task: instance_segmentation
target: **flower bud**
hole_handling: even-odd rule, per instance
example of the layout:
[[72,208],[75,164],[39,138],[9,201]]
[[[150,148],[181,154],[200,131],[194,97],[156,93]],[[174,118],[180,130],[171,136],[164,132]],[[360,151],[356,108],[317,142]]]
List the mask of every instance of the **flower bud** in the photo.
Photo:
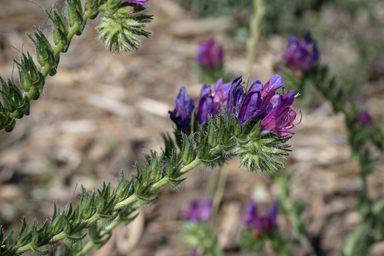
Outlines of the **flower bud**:
[[183,140],[182,156],[183,162],[186,166],[187,165],[193,161],[196,157],[196,153],[195,151],[193,142],[183,133],[182,132]]
[[72,27],[76,24],[80,24],[83,23],[83,19],[82,16],[83,12],[81,2],[78,0],[67,0],[67,15],[69,26]]

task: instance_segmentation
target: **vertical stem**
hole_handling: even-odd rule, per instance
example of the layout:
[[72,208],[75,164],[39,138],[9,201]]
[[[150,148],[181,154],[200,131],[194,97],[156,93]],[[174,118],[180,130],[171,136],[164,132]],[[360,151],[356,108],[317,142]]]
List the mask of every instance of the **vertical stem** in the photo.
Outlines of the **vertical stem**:
[[206,193],[206,197],[209,198],[213,198],[215,189],[219,175],[219,168],[217,167],[215,168],[213,168],[213,170],[211,172],[207,188]]
[[217,215],[218,209],[221,201],[224,194],[225,189],[228,175],[229,171],[229,167],[228,165],[224,165],[221,170],[220,175],[219,181],[215,195],[213,201],[213,218]]
[[250,22],[250,36],[247,41],[246,46],[247,61],[246,66],[244,77],[246,77],[250,73],[251,69],[254,59],[255,51],[255,47],[257,43],[260,33],[259,26],[261,21],[264,14],[263,0],[254,0],[254,15]]

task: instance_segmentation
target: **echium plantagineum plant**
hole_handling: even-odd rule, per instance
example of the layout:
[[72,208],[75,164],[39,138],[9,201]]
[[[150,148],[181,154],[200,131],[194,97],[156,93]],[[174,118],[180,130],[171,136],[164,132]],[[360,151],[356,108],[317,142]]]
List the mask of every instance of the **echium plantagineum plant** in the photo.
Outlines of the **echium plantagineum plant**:
[[[176,124],[174,138],[168,133],[162,135],[166,146],[158,153],[151,150],[146,156],[146,164],[141,168],[136,164],[136,174],[130,176],[127,181],[122,170],[118,186],[112,191],[110,183],[89,193],[82,187],[80,203],[76,205],[69,203],[61,210],[54,204],[52,217],[41,225],[35,221],[29,226],[24,218],[20,232],[6,236],[0,227],[0,255],[5,256],[19,255],[29,251],[32,256],[49,254],[47,246],[65,239],[62,255],[70,256],[81,256],[87,254],[92,248],[99,249],[109,240],[115,227],[121,224],[126,225],[136,218],[135,210],[144,205],[154,205],[157,201],[156,192],[168,183],[173,189],[186,179],[182,176],[199,165],[207,167],[222,163],[236,154],[249,172],[255,171],[273,173],[283,166],[283,159],[290,152],[287,142],[294,133],[290,130],[295,126],[296,112],[291,109],[295,96],[293,90],[281,95],[275,92],[284,85],[282,77],[275,74],[264,86],[258,80],[243,89],[241,76],[237,78],[230,84],[223,84],[220,79],[212,95],[206,86],[197,105],[202,111],[194,114],[195,105],[193,100],[188,96],[185,89],[181,89],[176,99],[176,109],[170,113],[171,118]],[[135,35],[142,35],[147,37],[151,34],[145,30],[145,24],[151,20],[151,16],[143,13],[149,0],[86,0],[84,4],[77,0],[67,0],[67,15],[63,15],[55,4],[49,16],[52,21],[54,47],[50,45],[46,36],[38,28],[31,38],[35,46],[37,58],[40,68],[33,60],[29,53],[22,55],[20,61],[15,61],[19,70],[20,84],[24,91],[20,91],[12,78],[6,84],[1,78],[3,102],[0,106],[0,127],[10,132],[15,125],[15,119],[29,113],[30,101],[38,98],[43,89],[46,76],[55,74],[59,64],[60,54],[66,52],[74,35],[81,35],[87,20],[96,18],[99,13],[104,15],[98,28],[99,39],[107,49],[121,53],[137,49],[140,45],[140,41]],[[87,244],[83,244],[83,239],[88,233],[90,239]],[[61,255],[59,249],[55,255]]]
[[277,221],[278,207],[278,203],[274,202],[273,206],[267,210],[264,215],[260,214],[256,200],[251,199],[247,207],[245,216],[241,222],[245,227],[245,228],[241,234],[240,243],[242,250],[252,252],[261,251],[267,241],[270,241],[274,250],[277,255],[291,255],[291,254],[286,247],[286,242],[278,228]]
[[145,3],[148,0],[86,0],[83,5],[80,0],[67,0],[67,4],[66,13],[62,13],[55,3],[52,8],[47,14],[52,23],[52,34],[54,46],[51,45],[46,35],[37,27],[33,35],[28,34],[35,47],[36,53],[36,57],[38,64],[34,62],[30,54],[23,53],[19,60],[14,60],[19,72],[19,84],[22,89],[21,91],[13,78],[9,79],[6,83],[0,76],[2,102],[0,105],[0,129],[4,129],[8,132],[12,131],[16,124],[16,120],[30,114],[30,102],[39,98],[44,89],[46,77],[49,75],[54,76],[59,65],[61,53],[67,52],[72,39],[76,35],[81,36],[86,23],[90,19],[95,19],[100,13],[104,15],[99,26],[96,28],[99,33],[99,39],[106,48],[113,52],[123,53],[138,49],[140,42],[136,35],[148,37],[151,33],[145,30],[146,23],[150,21],[152,16],[142,13],[146,8]]
[[[309,31],[306,31],[306,39],[300,44],[295,37],[290,36],[288,48],[282,57],[286,59],[286,65],[288,69],[295,71],[296,68],[300,68],[300,76],[296,76],[294,84],[301,91],[310,86],[312,86],[323,95],[326,100],[330,101],[335,113],[341,113],[345,115],[346,132],[351,149],[353,158],[357,160],[360,166],[360,170],[359,175],[362,181],[362,189],[356,209],[363,217],[362,221],[344,243],[340,251],[341,255],[345,256],[360,255],[366,255],[374,243],[383,241],[384,235],[383,217],[384,209],[384,199],[383,197],[375,201],[370,198],[368,194],[368,187],[367,178],[369,174],[373,172],[381,156],[372,153],[374,147],[382,153],[384,152],[384,132],[382,126],[374,122],[368,110],[363,108],[357,101],[350,97],[345,89],[344,85],[340,85],[336,76],[331,74],[329,67],[327,65],[319,63],[319,50],[317,49],[315,40],[310,37]],[[292,223],[297,223],[296,228],[299,233],[303,233],[304,229],[300,222],[298,217],[293,213],[295,208],[289,205],[284,205],[285,212]],[[312,51],[309,50],[308,44],[312,44]],[[278,200],[283,203],[288,200]]]
[[191,256],[204,255],[205,252],[213,256],[217,255],[221,255],[221,251],[218,242],[218,238],[217,233],[213,232],[212,213],[212,199],[208,198],[201,200],[196,198],[190,202],[189,209],[183,212],[181,216],[184,220],[181,229],[181,235],[185,244],[192,249]]
[[198,51],[196,55],[196,67],[195,69],[199,77],[201,82],[210,84],[214,83],[220,76],[226,80],[231,78],[233,76],[224,71],[224,57],[225,53],[224,52],[223,45],[218,43],[212,36],[210,39],[204,41],[200,41],[198,45]]

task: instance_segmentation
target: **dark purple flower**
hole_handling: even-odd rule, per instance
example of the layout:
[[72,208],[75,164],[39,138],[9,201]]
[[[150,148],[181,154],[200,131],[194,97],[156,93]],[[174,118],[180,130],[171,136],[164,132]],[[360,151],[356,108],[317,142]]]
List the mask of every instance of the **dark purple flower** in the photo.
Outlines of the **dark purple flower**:
[[242,84],[242,76],[235,78],[233,82],[232,83],[229,93],[227,107],[227,111],[229,115],[230,117],[234,111],[235,116],[238,116],[240,105],[242,102],[245,95],[245,93]]
[[137,5],[145,6],[145,3],[149,1],[150,0],[124,0],[121,2],[126,2],[134,4],[139,4]]
[[207,41],[203,41],[199,43],[198,48],[198,52],[196,56],[196,59],[199,64],[203,67],[209,69],[215,68],[219,67],[219,68],[223,66],[223,49],[222,45],[216,45],[215,41],[212,37]]
[[206,121],[209,115],[215,116],[214,115],[220,112],[221,108],[221,104],[227,107],[228,95],[229,91],[231,87],[231,83],[227,83],[223,84],[221,77],[217,82],[215,86],[213,95],[210,85],[203,85],[200,96],[196,115],[200,125],[203,125]]
[[200,97],[199,99],[197,111],[196,116],[201,126],[202,125],[203,125],[207,119],[209,115],[213,115],[214,113],[213,98],[211,94],[211,87],[208,85],[204,85],[201,91]]
[[373,120],[367,109],[362,109],[359,113],[358,117],[358,121],[360,125],[367,125],[372,126],[373,124]]
[[287,60],[286,65],[288,68],[293,69],[299,68],[303,70],[310,70],[311,64],[317,62],[319,59],[319,50],[315,41],[311,36],[309,30],[306,30],[305,38],[303,42],[299,42],[296,36],[292,35],[289,36],[289,43],[287,51],[284,54],[284,58]]
[[176,124],[178,129],[181,131],[185,132],[190,125],[191,124],[191,120],[192,112],[195,107],[195,103],[194,102],[190,97],[189,95],[185,96],[185,89],[183,86],[175,100],[175,103],[176,107],[173,111],[169,111],[170,117],[175,124]]
[[230,115],[234,113],[241,125],[245,124],[249,119],[257,119],[261,120],[261,124],[262,132],[272,131],[281,136],[289,134],[295,134],[290,130],[298,124],[292,124],[296,117],[296,112],[290,108],[295,98],[294,91],[290,91],[285,95],[276,94],[276,90],[282,87],[285,84],[280,75],[275,75],[263,86],[259,80],[254,82],[248,90],[244,90],[241,77],[236,78],[233,82],[229,93],[227,109],[228,114]]
[[273,208],[268,209],[266,212],[265,216],[260,216],[258,212],[257,205],[255,201],[251,199],[247,207],[247,213],[242,222],[243,225],[269,233],[277,226],[277,220],[276,222],[277,214],[277,203],[276,201],[272,207]]
[[199,199],[195,199],[191,201],[191,202],[188,210],[182,213],[182,218],[188,220],[192,222],[199,222],[197,221],[205,222],[209,221],[211,217],[212,204],[212,200],[210,199],[204,199],[200,205],[200,203]]

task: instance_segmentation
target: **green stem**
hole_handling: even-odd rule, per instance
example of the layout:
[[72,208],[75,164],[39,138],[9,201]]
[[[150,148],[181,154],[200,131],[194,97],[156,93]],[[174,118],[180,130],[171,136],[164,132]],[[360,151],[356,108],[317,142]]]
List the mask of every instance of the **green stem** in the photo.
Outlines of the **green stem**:
[[82,256],[89,252],[93,247],[94,245],[95,244],[91,241],[89,241],[82,249],[80,252],[78,252],[76,256]]
[[[79,29],[81,25],[82,24],[76,23],[69,31],[67,35],[67,39],[69,43],[71,41],[73,37]],[[61,44],[56,45],[54,49],[53,50],[53,54],[55,58],[57,58],[65,47],[65,45]],[[25,95],[27,96],[29,100],[33,100],[32,99],[38,91],[39,87],[38,89],[36,86],[31,86],[30,90]],[[46,78],[52,68],[52,65],[47,63],[47,64],[43,66],[41,72],[45,78]],[[83,15],[83,20],[86,21],[94,12],[94,10],[88,9]],[[20,110],[16,110],[10,114],[10,118],[15,118],[20,114],[19,111]]]
[[213,217],[214,219],[217,215],[220,203],[223,197],[225,189],[229,171],[229,166],[225,165],[224,165],[221,170],[220,175],[218,186],[213,201]]
[[183,167],[180,171],[181,175],[185,174],[186,173],[196,167],[201,163],[201,161],[198,157],[189,164]]
[[215,190],[215,189],[219,175],[219,168],[217,167],[215,168],[213,168],[213,170],[211,172],[207,188],[206,193],[206,197],[209,198],[213,198]]
[[246,61],[245,77],[247,77],[251,70],[252,65],[254,60],[255,50],[256,45],[260,34],[259,26],[261,21],[264,14],[263,0],[254,0],[254,15],[251,21],[250,22],[250,36],[247,41],[246,45],[247,63]]

